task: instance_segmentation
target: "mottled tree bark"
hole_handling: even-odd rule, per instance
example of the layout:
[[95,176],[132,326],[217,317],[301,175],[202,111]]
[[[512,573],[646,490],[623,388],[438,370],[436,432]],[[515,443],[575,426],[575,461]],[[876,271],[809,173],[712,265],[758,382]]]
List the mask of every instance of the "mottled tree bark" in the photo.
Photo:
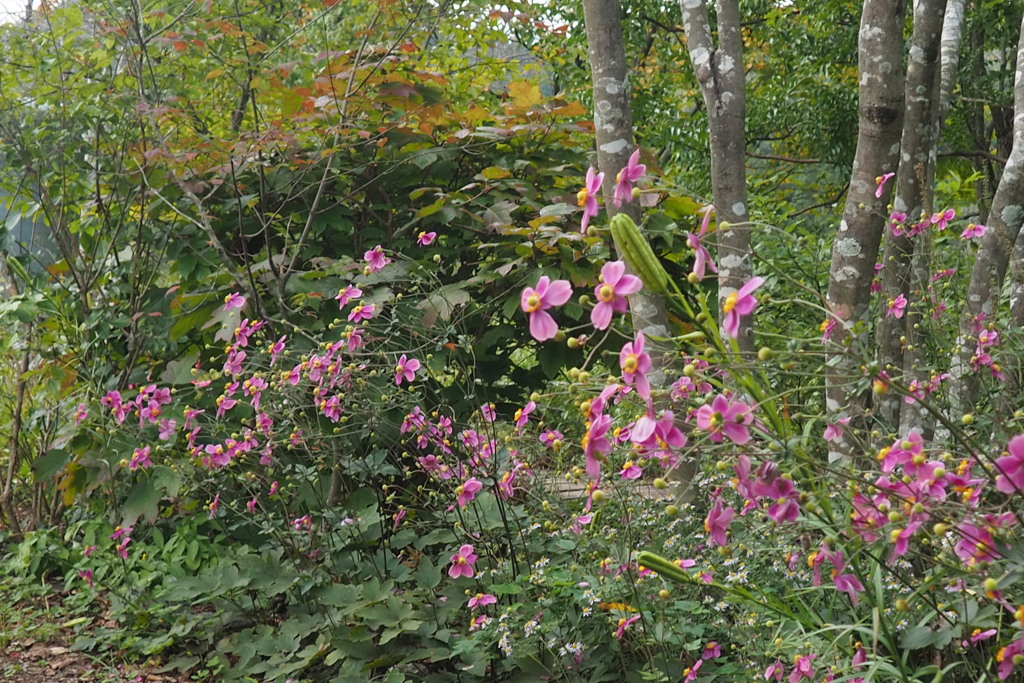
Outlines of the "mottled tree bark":
[[[717,236],[719,303],[720,310],[727,298],[753,276],[750,247],[750,230],[747,203],[745,167],[745,75],[743,60],[743,49],[738,0],[720,0],[716,4],[717,47],[712,36],[707,4],[702,0],[681,0],[683,24],[693,68],[701,89],[709,120],[712,192],[719,229]],[[738,341],[741,352],[751,353],[755,349],[751,320],[741,322]]]
[[[605,174],[602,188],[608,217],[620,211],[627,214],[639,225],[641,217],[637,202],[625,202],[617,208],[612,201],[617,174],[626,164],[634,146],[628,73],[618,0],[584,0],[584,13],[588,43],[588,56],[592,71],[595,133],[599,171]],[[652,360],[652,370],[647,374],[653,388],[665,388],[670,384],[666,369],[671,359],[673,348],[666,340],[669,336],[665,303],[661,297],[643,291],[629,297],[634,329],[644,333]],[[695,458],[685,458],[672,474],[672,478],[680,483],[680,499],[689,503],[694,493],[690,485],[700,465]]]
[[[957,405],[962,410],[970,412],[977,398],[978,384],[970,374],[971,360],[977,349],[977,325],[993,320],[997,311],[998,299],[1012,253],[1014,266],[1011,287],[1011,310],[1024,306],[1020,301],[1024,293],[1024,245],[1019,244],[1024,215],[1024,113],[1024,20],[1022,22],[1017,54],[1017,63],[1014,82],[1014,113],[1012,147],[998,184],[987,221],[987,230],[982,238],[972,269],[958,337],[958,362],[954,367],[954,377]],[[1022,319],[1011,314],[1011,320],[1015,322]],[[1024,310],[1017,314],[1024,316]]]
[[[936,154],[938,122],[935,115],[938,103],[940,43],[946,0],[919,0],[914,11],[914,25],[906,74],[903,122],[896,191],[893,203],[894,211],[905,214],[908,227],[925,220],[932,211],[932,184]],[[885,234],[882,276],[883,301],[893,301],[902,295],[909,303],[903,316],[883,316],[877,328],[877,356],[879,367],[893,378],[909,383],[916,372],[914,359],[919,358],[920,340],[911,338],[914,326],[920,323],[925,299],[922,287],[927,283],[927,275],[915,277],[914,287],[910,286],[916,246],[918,263],[926,258],[925,243],[931,235],[923,233],[911,238],[906,231],[899,235],[888,229]],[[900,423],[902,397],[894,392],[878,396],[876,414],[886,428],[896,429]]]
[[[1003,245],[1010,234],[1014,235],[1014,243],[1009,265],[1010,328],[1024,328],[1024,232],[1021,228],[1024,223],[1024,161],[1024,20],[1022,20],[1017,53],[1014,87],[1013,143],[994,198],[982,247],[990,234],[996,233],[993,238],[995,244]],[[968,352],[973,352],[971,332],[967,327],[979,314],[994,309],[1000,281],[984,277],[985,271],[979,272],[977,283],[974,278],[982,254],[980,250],[972,275],[967,304],[970,314],[962,320],[961,335],[966,342],[961,348],[961,361],[967,360]],[[1006,363],[1007,380],[999,403],[1000,413],[1007,414],[1019,406],[1022,368],[1022,364],[1015,354]],[[998,274],[998,263],[990,263],[988,267],[994,276]],[[974,402],[974,396],[967,396],[964,405],[969,408]],[[1002,251],[1001,246],[995,246],[996,251]],[[986,291],[989,283],[993,288]]]
[[[593,84],[594,116],[598,169],[605,174],[602,186],[606,212],[610,216],[619,211],[626,213],[639,225],[641,217],[638,205],[634,202],[625,202],[617,209],[612,200],[617,174],[626,164],[634,148],[634,142],[630,102],[630,89],[618,0],[584,0],[584,11]],[[664,338],[668,336],[667,318],[664,303],[659,297],[642,292],[629,298],[635,330],[643,331],[648,338]],[[653,380],[657,385],[658,373],[663,373],[663,362],[655,370]]]
[[858,140],[844,212],[833,246],[827,302],[835,323],[831,338],[834,344],[827,357],[826,390],[827,413],[832,422],[845,417],[858,418],[840,438],[831,442],[830,461],[853,452],[858,424],[863,422],[864,400],[855,382],[860,378],[870,298],[870,290],[888,203],[888,189],[876,198],[876,177],[894,170],[898,161],[904,93],[903,86],[902,38],[905,4],[902,0],[865,0],[859,34],[859,121]]

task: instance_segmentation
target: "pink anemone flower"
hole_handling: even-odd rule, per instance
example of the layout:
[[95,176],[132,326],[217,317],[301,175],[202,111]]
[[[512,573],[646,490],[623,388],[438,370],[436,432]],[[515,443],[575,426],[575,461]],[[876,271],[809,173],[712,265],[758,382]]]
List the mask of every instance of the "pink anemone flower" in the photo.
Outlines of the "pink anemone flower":
[[572,296],[572,289],[570,283],[564,280],[550,281],[547,276],[541,276],[535,288],[526,287],[521,294],[521,309],[529,315],[531,335],[538,341],[544,341],[554,338],[558,330],[557,324],[546,310],[564,304]]
[[470,544],[465,544],[460,547],[458,552],[452,555],[450,559],[452,564],[448,572],[449,576],[453,579],[463,577],[472,578],[475,572],[474,565],[478,558],[474,551],[474,546]]
[[591,218],[597,215],[599,208],[597,199],[597,195],[600,191],[604,177],[604,173],[597,173],[596,176],[594,170],[591,166],[587,171],[584,188],[577,193],[578,206],[583,208],[583,215],[581,221],[581,233],[585,234]]
[[638,394],[647,401],[651,395],[650,384],[645,374],[652,368],[651,358],[645,351],[645,338],[642,331],[638,331],[633,342],[628,342],[622,347],[619,359],[623,382],[628,385],[635,385]]
[[643,286],[639,277],[625,273],[625,263],[621,261],[612,261],[604,264],[601,271],[601,283],[594,289],[597,302],[591,314],[591,319],[595,328],[603,330],[609,327],[613,312],[624,313],[628,307],[626,296],[639,292]]
[[729,294],[723,304],[724,315],[722,324],[722,328],[726,335],[732,338],[738,337],[741,316],[747,315],[753,312],[757,305],[757,300],[751,293],[765,282],[763,277],[754,277],[746,283],[738,290]]
[[616,207],[620,207],[623,201],[628,202],[632,200],[633,196],[633,184],[643,176],[646,172],[646,166],[639,163],[640,149],[636,148],[629,158],[626,166],[621,169],[617,175],[613,200]]

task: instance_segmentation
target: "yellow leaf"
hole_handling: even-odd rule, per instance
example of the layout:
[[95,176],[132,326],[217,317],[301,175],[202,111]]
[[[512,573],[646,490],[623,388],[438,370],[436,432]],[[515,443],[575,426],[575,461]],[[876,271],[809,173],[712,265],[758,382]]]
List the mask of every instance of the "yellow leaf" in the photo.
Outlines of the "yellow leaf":
[[575,117],[585,115],[587,112],[579,102],[574,101],[572,102],[557,108],[552,111],[552,115],[567,117]]
[[526,80],[516,81],[509,84],[508,89],[509,94],[512,98],[515,105],[522,108],[529,108],[541,103],[543,100],[539,87],[534,83]]
[[211,71],[206,75],[205,80],[208,81],[217,78],[221,76],[225,73],[224,69],[216,69]]

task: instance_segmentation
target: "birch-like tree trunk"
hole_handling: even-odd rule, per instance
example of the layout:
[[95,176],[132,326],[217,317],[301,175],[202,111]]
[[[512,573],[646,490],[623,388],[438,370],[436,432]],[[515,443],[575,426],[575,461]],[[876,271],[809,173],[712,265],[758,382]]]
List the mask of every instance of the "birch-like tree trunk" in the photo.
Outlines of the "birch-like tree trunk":
[[[1024,19],[1022,21],[1018,45],[1014,85],[1014,110],[1012,147],[995,196],[987,227],[990,232],[997,229],[1006,233],[1017,232],[1009,264],[1010,328],[1024,328],[1024,232],[1021,228],[1024,223],[1024,145]],[[999,404],[999,414],[1006,416],[1019,406],[1023,365],[1015,354],[1011,354],[1004,369],[1007,379]],[[977,303],[972,300],[973,291],[969,290],[968,306]],[[972,285],[975,285],[972,271]]]
[[[626,164],[634,148],[634,140],[630,101],[630,89],[618,0],[584,0],[584,12],[593,85],[594,117],[598,170],[604,173],[603,190],[605,210],[609,216],[619,211],[626,213],[639,225],[641,217],[638,204],[626,201],[617,209],[612,200],[617,174]],[[668,337],[667,317],[664,303],[661,298],[642,291],[629,298],[634,327],[652,341]],[[651,379],[653,384],[664,383],[664,363],[659,363],[653,370]]]
[[[938,122],[935,115],[938,103],[940,46],[946,0],[918,0],[914,12],[914,24],[906,73],[903,123],[893,211],[906,215],[906,229],[898,235],[891,229],[886,231],[882,273],[882,295],[885,304],[902,296],[908,303],[905,316],[887,315],[881,318],[877,330],[878,366],[893,378],[908,382],[915,371],[913,359],[919,358],[920,340],[913,339],[910,333],[920,322],[925,299],[920,276],[911,288],[912,268],[916,248],[918,261],[924,259],[927,251],[924,247],[929,235],[922,232],[913,237],[909,233],[932,213],[932,183],[936,154]],[[894,392],[878,396],[876,414],[887,428],[896,429],[900,422],[902,397]],[[904,377],[905,355],[909,372]]]
[[[693,69],[700,85],[709,120],[712,190],[719,230],[717,234],[719,310],[729,296],[753,276],[750,246],[750,232],[745,173],[745,74],[739,4],[737,0],[720,0],[716,3],[717,46],[713,38],[707,4],[702,0],[681,0],[683,24]],[[737,341],[741,352],[750,353],[755,349],[751,320],[743,320]]]
[[847,417],[858,419],[832,445],[830,460],[834,460],[851,451],[856,440],[854,434],[865,407],[861,390],[855,382],[860,378],[872,280],[883,228],[886,220],[889,188],[876,198],[877,176],[894,171],[898,161],[904,98],[902,44],[905,3],[901,0],[865,0],[859,34],[858,58],[859,80],[859,119],[858,140],[844,212],[833,246],[827,302],[835,325],[831,331],[832,349],[827,357],[826,390],[827,413],[832,422]]
[[[588,56],[592,71],[595,133],[599,171],[605,174],[602,188],[608,217],[619,211],[627,214],[639,225],[641,217],[638,203],[625,201],[619,208],[612,201],[617,174],[626,164],[634,148],[629,82],[618,0],[584,0],[584,13],[588,43]],[[669,336],[665,303],[661,297],[642,291],[629,297],[634,329],[644,333],[652,360],[652,370],[647,374],[653,388],[665,388],[670,383],[666,370],[674,348],[664,340]],[[683,459],[671,477],[680,483],[679,499],[687,503],[693,499],[692,479],[700,467],[695,457]]]
[[972,358],[977,350],[977,332],[980,325],[993,321],[997,310],[1000,291],[1013,253],[1013,266],[1011,286],[1011,323],[1020,325],[1024,315],[1024,245],[1020,244],[1024,214],[1024,20],[1022,20],[1018,45],[1014,83],[1014,113],[1012,146],[995,193],[987,221],[987,230],[982,238],[972,269],[957,342],[959,361],[954,368],[955,389],[958,407],[965,411],[971,411],[977,398],[978,384],[970,373]]

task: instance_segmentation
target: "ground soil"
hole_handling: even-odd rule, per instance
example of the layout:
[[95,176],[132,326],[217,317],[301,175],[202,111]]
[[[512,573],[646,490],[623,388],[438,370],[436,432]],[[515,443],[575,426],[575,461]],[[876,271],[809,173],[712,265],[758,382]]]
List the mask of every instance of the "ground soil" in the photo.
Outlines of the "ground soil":
[[[126,664],[118,655],[99,656],[71,649],[77,634],[74,629],[47,621],[45,614],[60,615],[60,619],[72,619],[61,607],[61,593],[55,586],[53,591],[44,597],[11,605],[5,614],[14,615],[16,620],[0,622],[0,681],[7,683],[104,683],[126,682],[149,683],[178,683],[189,679],[174,675],[155,673],[155,666],[135,666]],[[45,602],[47,609],[43,610],[35,602]],[[98,617],[95,623],[101,623],[102,619]]]

